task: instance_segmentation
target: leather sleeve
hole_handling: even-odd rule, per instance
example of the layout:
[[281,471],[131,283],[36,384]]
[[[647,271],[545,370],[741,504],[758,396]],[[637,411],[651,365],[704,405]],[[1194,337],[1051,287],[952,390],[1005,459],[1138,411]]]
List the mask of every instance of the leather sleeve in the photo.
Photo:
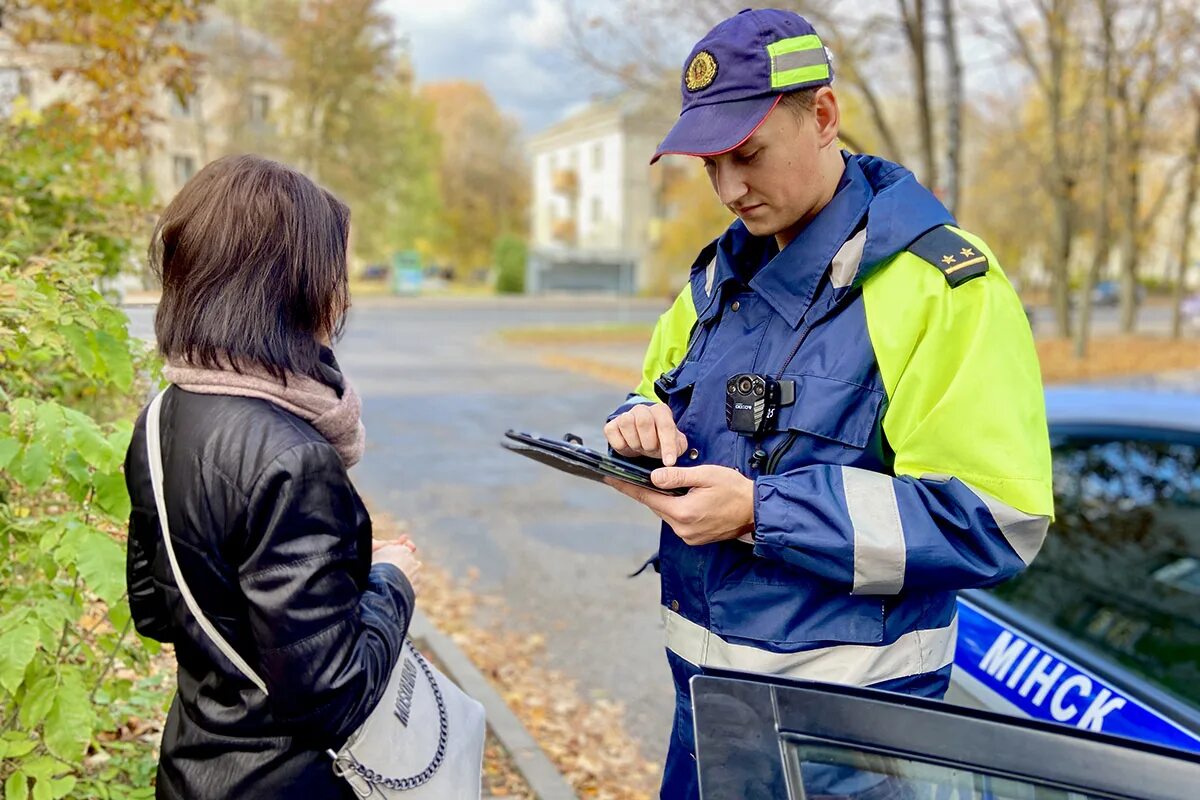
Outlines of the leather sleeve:
[[149,472],[146,465],[144,414],[135,426],[125,461],[125,479],[131,502],[131,511],[128,528],[126,572],[129,605],[135,627],[141,635],[162,642],[173,642],[172,627],[165,599],[153,576],[152,566],[160,544],[161,535],[158,526],[156,508],[144,504],[145,498],[154,503]]
[[272,713],[282,721],[295,724],[295,735],[312,739],[318,747],[337,747],[362,723],[381,696],[400,650],[415,604],[409,580],[394,566],[378,565],[368,569],[369,557],[359,550],[370,545],[369,519],[334,449],[325,442],[296,445],[267,464],[250,493],[246,525],[252,535],[252,549],[238,569],[238,581],[248,603],[249,624],[258,655],[251,663],[256,664],[268,688]]

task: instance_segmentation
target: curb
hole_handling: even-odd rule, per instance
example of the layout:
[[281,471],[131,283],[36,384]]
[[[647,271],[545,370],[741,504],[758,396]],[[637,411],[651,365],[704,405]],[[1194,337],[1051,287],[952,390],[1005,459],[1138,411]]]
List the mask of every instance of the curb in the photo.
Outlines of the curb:
[[484,706],[488,728],[500,742],[538,800],[579,800],[572,788],[518,719],[507,704],[465,654],[447,635],[441,632],[423,612],[417,609],[410,623],[409,636],[423,645],[461,689]]

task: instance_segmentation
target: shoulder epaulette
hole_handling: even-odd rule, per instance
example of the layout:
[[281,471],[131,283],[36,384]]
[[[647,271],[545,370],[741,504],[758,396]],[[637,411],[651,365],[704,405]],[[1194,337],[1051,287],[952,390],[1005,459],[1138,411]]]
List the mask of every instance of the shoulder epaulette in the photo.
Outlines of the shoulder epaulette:
[[908,246],[907,250],[938,268],[952,288],[987,273],[989,266],[988,258],[976,246],[944,224],[928,231]]

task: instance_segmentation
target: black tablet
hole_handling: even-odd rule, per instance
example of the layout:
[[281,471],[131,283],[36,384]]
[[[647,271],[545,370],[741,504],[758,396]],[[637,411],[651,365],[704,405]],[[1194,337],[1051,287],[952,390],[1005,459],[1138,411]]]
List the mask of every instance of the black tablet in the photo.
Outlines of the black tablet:
[[593,450],[584,446],[581,438],[569,434],[562,439],[553,439],[534,434],[509,430],[501,444],[507,449],[573,475],[599,481],[609,478],[619,479],[667,495],[681,495],[687,492],[686,488],[666,490],[654,486],[650,478],[652,470],[633,461]]

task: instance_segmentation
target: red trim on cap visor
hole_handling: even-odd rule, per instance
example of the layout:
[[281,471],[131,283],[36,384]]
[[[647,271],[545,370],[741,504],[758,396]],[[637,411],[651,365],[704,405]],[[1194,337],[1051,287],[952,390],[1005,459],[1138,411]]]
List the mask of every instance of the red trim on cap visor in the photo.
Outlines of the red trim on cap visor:
[[[775,96],[773,101],[750,131],[740,138],[736,143],[718,150],[707,152],[700,152],[688,150],[657,150],[649,163],[653,166],[663,155],[683,155],[703,158],[723,154],[736,149],[741,146],[753,136],[766,120],[784,96],[780,94]],[[664,145],[670,137],[670,133],[675,131],[674,127],[663,142]]]

